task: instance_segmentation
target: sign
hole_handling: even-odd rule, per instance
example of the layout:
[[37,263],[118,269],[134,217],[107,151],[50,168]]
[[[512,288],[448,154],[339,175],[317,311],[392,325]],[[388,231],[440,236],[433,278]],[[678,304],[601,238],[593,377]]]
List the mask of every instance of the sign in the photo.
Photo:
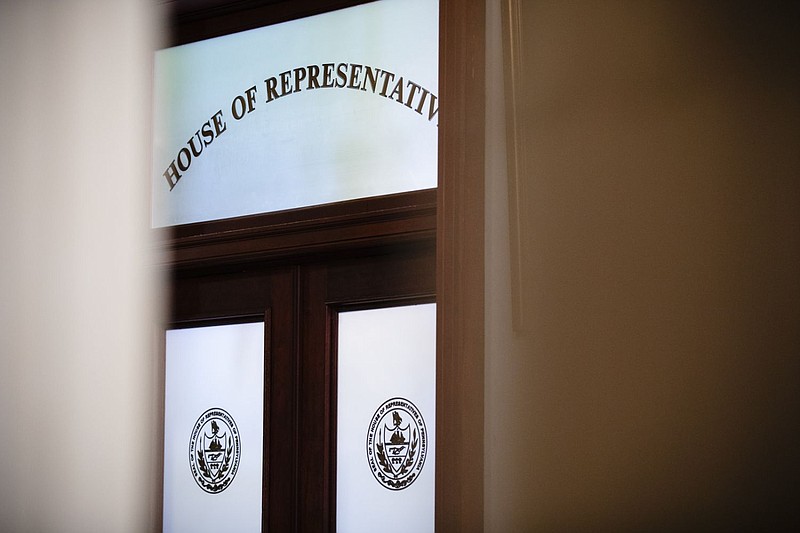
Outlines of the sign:
[[435,187],[437,183],[438,92],[438,2],[430,0],[384,0],[373,3],[160,51],[155,58],[154,145],[152,176],[153,227],[197,222]]

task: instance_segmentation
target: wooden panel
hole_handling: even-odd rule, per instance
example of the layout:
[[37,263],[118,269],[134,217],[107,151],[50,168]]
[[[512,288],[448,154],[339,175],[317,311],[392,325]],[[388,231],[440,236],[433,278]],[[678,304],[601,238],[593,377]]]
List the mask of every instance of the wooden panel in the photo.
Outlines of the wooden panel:
[[[317,440],[309,463],[303,465],[311,476],[306,481],[311,492],[310,497],[325,499],[314,503],[313,509],[319,509],[322,522],[317,523],[310,518],[302,531],[334,531],[336,523],[336,460],[337,336],[337,319],[339,311],[404,304],[431,302],[435,300],[435,249],[432,240],[417,246],[398,246],[388,251],[384,249],[355,257],[302,267],[305,282],[303,286],[304,314],[304,359],[311,367],[305,376],[309,383],[317,383],[317,390],[323,392],[320,382],[324,385],[324,397],[314,399],[305,415],[317,425],[303,433]],[[325,417],[323,423],[318,423],[321,416]],[[317,434],[324,427],[324,435]]]
[[268,512],[265,531],[295,531],[298,512],[297,492],[298,444],[296,429],[297,423],[297,398],[298,394],[297,373],[298,330],[297,277],[296,268],[280,270],[273,278],[270,301],[272,326],[271,345],[272,355],[271,359],[269,388],[264,392],[270,396],[269,433],[263,437],[270,440],[268,462],[270,466],[268,500],[264,502]]
[[206,321],[221,317],[262,315],[270,299],[270,282],[263,271],[240,271],[191,276],[174,276],[171,286],[172,295],[173,319],[183,322],[192,321]]
[[329,522],[330,483],[331,475],[329,465],[330,451],[330,378],[331,362],[327,326],[327,309],[324,303],[326,267],[318,264],[305,267],[300,270],[301,316],[302,330],[299,363],[299,396],[298,455],[299,459],[298,488],[300,512],[296,532],[328,532]]
[[264,405],[267,407],[263,410],[262,459],[262,513],[261,528],[263,532],[269,529],[270,507],[270,489],[273,485],[270,481],[271,462],[271,416],[272,408],[270,404],[272,397],[272,345],[273,329],[271,308],[266,308],[264,315],[264,362]]
[[348,305],[352,309],[357,303],[366,305],[376,301],[386,302],[387,298],[408,300],[413,298],[430,297],[435,294],[435,275],[434,246],[432,240],[412,247],[408,246],[398,247],[388,252],[374,255],[363,256],[357,261],[338,261],[331,264],[328,274],[328,289],[326,297],[327,303],[333,305]]
[[448,452],[437,454],[436,477],[436,530],[441,531],[483,531],[483,487],[484,261],[484,67],[485,2],[469,0],[443,0],[440,4],[440,82],[439,169],[437,243],[437,300],[439,305],[437,343],[437,444]]
[[360,250],[352,256],[343,256],[333,260],[304,262],[296,266],[270,266],[269,262],[218,267],[208,259],[200,269],[180,269],[174,275],[172,321],[178,324],[228,323],[263,315],[268,309],[271,322],[267,349],[271,355],[265,377],[265,393],[269,407],[265,438],[271,442],[265,449],[265,528],[275,531],[327,531],[335,529],[335,428],[336,362],[334,330],[329,327],[338,309],[432,301],[435,293],[435,250],[433,239],[413,245],[406,243]]
[[297,374],[298,330],[297,280],[296,267],[283,267],[276,269],[257,269],[241,272],[224,272],[207,275],[177,275],[172,284],[172,307],[171,322],[176,326],[230,323],[262,317],[265,321],[264,442],[264,460],[263,522],[266,530],[279,531],[295,531],[298,513],[297,486],[298,443],[296,430],[298,417],[297,410],[298,384]]
[[178,45],[252,29],[370,2],[370,0],[215,0],[174,0],[170,6],[170,13],[172,33],[169,40],[170,46]]
[[196,268],[254,261],[296,260],[301,257],[318,256],[334,256],[361,248],[433,239],[436,225],[436,190],[426,190],[284,211],[276,213],[185,225],[170,229],[153,230],[158,238],[170,252],[169,266],[174,269]]

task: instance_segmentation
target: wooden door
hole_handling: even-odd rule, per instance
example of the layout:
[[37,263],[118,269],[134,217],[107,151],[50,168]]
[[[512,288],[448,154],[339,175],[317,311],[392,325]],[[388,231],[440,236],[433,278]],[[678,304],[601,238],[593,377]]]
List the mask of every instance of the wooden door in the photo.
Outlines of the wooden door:
[[430,190],[233,220],[198,224],[178,228],[170,244],[175,254],[172,266],[170,328],[265,321],[265,347],[263,465],[263,531],[334,531],[336,522],[336,322],[339,311],[435,301],[435,191]]

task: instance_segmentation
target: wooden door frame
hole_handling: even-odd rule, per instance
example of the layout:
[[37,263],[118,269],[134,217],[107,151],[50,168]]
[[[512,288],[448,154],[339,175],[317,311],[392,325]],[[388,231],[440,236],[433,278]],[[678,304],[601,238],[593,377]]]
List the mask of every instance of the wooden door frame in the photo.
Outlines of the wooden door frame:
[[[483,531],[484,305],[484,186],[485,0],[440,0],[439,91],[440,95],[438,188],[435,193],[428,191],[253,217],[192,225],[159,232],[159,239],[172,255],[165,267],[168,271],[198,271],[265,258],[276,261],[297,254],[343,253],[368,243],[376,246],[436,238],[437,354],[437,418],[436,511],[436,531]],[[177,11],[172,20],[173,44],[180,44],[362,3],[357,0],[245,1],[240,0],[195,11]]]
[[485,9],[485,0],[440,0],[440,43],[439,179],[437,193],[437,398],[436,531],[483,531],[484,399],[484,253]]

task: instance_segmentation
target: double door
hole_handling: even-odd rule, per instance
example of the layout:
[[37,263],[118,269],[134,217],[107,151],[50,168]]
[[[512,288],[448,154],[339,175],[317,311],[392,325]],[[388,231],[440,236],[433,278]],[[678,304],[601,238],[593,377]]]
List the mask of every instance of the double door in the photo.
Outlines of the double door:
[[[226,248],[219,248],[224,231],[175,239],[176,259],[171,270],[171,314],[166,328],[164,531],[200,527],[199,521],[216,530],[239,527],[267,531],[339,531],[370,530],[365,524],[383,523],[380,529],[433,530],[435,443],[435,245],[430,216],[424,214],[416,223],[402,222],[403,231],[384,230],[386,220],[369,222],[367,234],[351,228],[333,238],[316,235],[305,241],[300,234],[252,253],[252,234],[227,241]],[[395,522],[387,512],[403,507],[420,521],[414,524]],[[205,341],[205,334],[236,335],[238,330],[251,340]],[[412,203],[433,199],[433,191],[416,194]],[[385,214],[385,209],[371,205],[366,211]]]

